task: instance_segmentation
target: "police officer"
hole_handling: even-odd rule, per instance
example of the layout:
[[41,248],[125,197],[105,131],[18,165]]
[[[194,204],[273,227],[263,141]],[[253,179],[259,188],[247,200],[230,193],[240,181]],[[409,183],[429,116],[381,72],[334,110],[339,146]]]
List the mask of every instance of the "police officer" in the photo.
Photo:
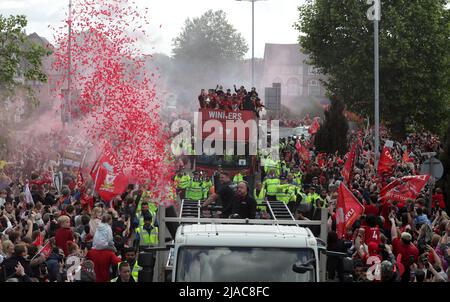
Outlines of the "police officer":
[[300,171],[300,170],[296,165],[293,170],[293,174],[295,183],[301,190],[302,186],[302,177],[303,177],[301,172]]
[[138,246],[140,251],[144,250],[147,247],[156,246],[159,244],[158,233],[158,228],[152,225],[152,216],[150,215],[145,215],[144,219],[144,223],[143,227],[139,226],[136,230],[135,246]]
[[291,189],[290,191],[290,186],[287,181],[287,179],[283,177],[282,179],[281,177],[281,183],[277,187],[276,200],[281,201],[287,205],[290,206],[291,211],[293,211],[295,203],[296,198],[295,194]]
[[266,191],[267,199],[267,200],[271,201],[275,201],[278,187],[279,184],[280,186],[280,179],[276,176],[275,172],[276,173],[274,169],[270,170],[266,178],[263,183],[263,185]]
[[257,205],[257,217],[261,218],[265,216],[267,214],[266,199],[266,189],[262,186],[261,182],[257,182],[254,189],[253,196],[256,201]]
[[186,199],[189,199],[194,201],[198,201],[203,199],[204,191],[203,193],[202,181],[197,171],[193,171],[193,179],[191,180],[189,185],[186,190]]
[[213,188],[213,183],[210,177],[209,177],[205,174],[203,178],[202,179],[203,197],[203,199],[207,199],[209,197],[209,193],[212,186]]
[[191,180],[190,176],[185,173],[181,171],[180,170],[176,176],[175,176],[174,180],[177,186],[177,194],[179,195],[180,199],[184,199],[185,197],[185,193],[186,189],[189,185]]

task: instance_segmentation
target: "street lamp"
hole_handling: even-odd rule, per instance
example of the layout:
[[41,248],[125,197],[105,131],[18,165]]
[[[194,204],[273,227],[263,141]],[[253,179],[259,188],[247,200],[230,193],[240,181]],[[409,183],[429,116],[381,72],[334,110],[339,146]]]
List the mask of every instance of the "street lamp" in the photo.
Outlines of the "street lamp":
[[235,0],[238,1],[247,1],[252,2],[252,87],[254,87],[254,72],[255,68],[254,55],[254,3],[258,1],[266,1],[264,0]]
[[72,0],[69,0],[69,7],[68,28],[68,68],[67,89],[67,98],[66,103],[68,114],[68,119],[67,121],[69,125],[71,124],[72,120],[72,100],[71,91],[72,81],[71,77],[72,69],[72,52],[71,54],[72,40]]
[[373,5],[367,12],[368,19],[374,21],[374,99],[375,107],[374,118],[375,130],[375,168],[377,172],[379,156],[379,146],[380,142],[379,137],[379,77],[379,23],[381,19],[381,0],[367,0],[368,5],[373,3]]

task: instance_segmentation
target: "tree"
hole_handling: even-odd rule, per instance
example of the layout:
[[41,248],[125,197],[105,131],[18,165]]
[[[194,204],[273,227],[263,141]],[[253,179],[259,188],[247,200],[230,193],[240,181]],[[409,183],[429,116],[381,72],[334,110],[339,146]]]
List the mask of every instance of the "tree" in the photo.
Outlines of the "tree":
[[47,75],[41,70],[43,57],[50,54],[49,50],[28,40],[24,30],[27,24],[26,16],[21,15],[15,16],[11,16],[7,18],[0,15],[0,91],[11,95],[18,86],[26,87],[25,81],[34,81],[47,82]]
[[[227,76],[235,67],[238,60],[242,59],[248,48],[244,39],[228,22],[226,17],[226,13],[220,10],[214,12],[210,9],[200,17],[186,20],[184,27],[178,37],[173,40],[174,44],[173,53],[175,77],[174,85],[182,89],[193,90],[196,92],[201,88],[215,88],[216,84],[222,83],[226,80]],[[192,98],[191,92],[188,92]]]
[[444,190],[445,198],[447,201],[447,211],[450,211],[450,205],[448,201],[449,201],[450,197],[450,123],[448,123],[448,128],[446,132],[444,146],[444,151],[445,152],[441,153],[440,158],[443,164],[444,168],[444,174],[442,178],[439,182],[438,185],[442,186]]
[[324,122],[317,133],[314,141],[316,148],[319,152],[325,152],[329,154],[337,152],[342,155],[346,153],[348,148],[347,143],[347,133],[349,128],[348,123],[344,115],[345,106],[343,102],[333,96],[329,109],[324,112],[325,118]]
[[[424,127],[429,130],[442,133],[444,122],[450,113],[450,38],[450,13],[446,6],[447,0],[403,0],[389,1],[382,1],[382,15],[380,25],[380,106],[381,118],[398,138],[404,136],[407,126]],[[373,70],[373,23],[365,16],[369,7],[366,1],[356,0],[333,1],[323,0],[307,0],[307,3],[299,7],[300,17],[295,26],[300,33],[298,40],[303,51],[309,55],[310,64],[315,65],[327,78],[325,85],[330,95],[341,95],[349,109],[363,116],[373,116],[374,109]]]

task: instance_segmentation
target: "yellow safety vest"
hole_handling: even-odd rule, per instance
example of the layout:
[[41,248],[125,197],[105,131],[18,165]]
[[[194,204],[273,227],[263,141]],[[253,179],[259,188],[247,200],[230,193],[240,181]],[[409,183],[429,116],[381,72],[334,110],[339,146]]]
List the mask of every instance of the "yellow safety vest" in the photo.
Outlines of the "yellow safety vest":
[[302,186],[302,174],[299,172],[295,173],[294,174],[294,180],[297,182],[297,186],[301,188]]
[[177,186],[178,189],[185,189],[189,186],[190,180],[191,180],[189,175],[183,175],[180,177],[179,178],[178,175],[175,178],[175,179]]
[[267,196],[275,196],[277,192],[277,186],[280,185],[280,179],[276,178],[268,178],[270,179],[265,179],[263,184],[265,187]]
[[289,189],[289,185],[287,184],[283,184],[285,185],[281,185],[277,186],[276,200],[281,201],[286,204],[287,204],[291,201],[295,201],[295,196]]
[[242,174],[239,173],[237,174],[233,177],[233,182],[237,184],[240,182],[242,182],[244,179]]
[[202,185],[203,189],[203,199],[207,199],[208,197],[209,191],[210,189],[213,185],[212,181],[210,180],[206,181],[203,181]]
[[201,200],[203,199],[203,195],[204,195],[202,186],[201,182],[192,180],[190,184],[186,189],[186,192],[185,197],[188,199],[196,201]]
[[137,229],[136,227],[136,233],[139,234],[139,246],[141,247],[155,246],[159,244],[158,233],[158,229],[157,227],[153,227],[150,232],[150,233],[142,227],[138,227]]
[[256,189],[254,189],[254,194],[253,194],[257,204],[257,209],[262,211],[266,211],[266,202],[265,204],[266,190],[263,188],[262,187],[258,195]]

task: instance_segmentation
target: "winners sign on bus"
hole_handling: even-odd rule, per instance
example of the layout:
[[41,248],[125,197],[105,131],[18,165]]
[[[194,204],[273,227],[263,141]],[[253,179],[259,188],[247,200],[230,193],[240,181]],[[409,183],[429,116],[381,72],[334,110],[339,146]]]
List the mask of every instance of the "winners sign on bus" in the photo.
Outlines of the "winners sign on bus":
[[248,143],[251,138],[257,138],[258,134],[258,127],[255,113],[252,111],[229,111],[221,110],[201,109],[198,114],[198,120],[197,124],[200,128],[198,133],[202,140],[208,139],[213,140],[244,142]]

